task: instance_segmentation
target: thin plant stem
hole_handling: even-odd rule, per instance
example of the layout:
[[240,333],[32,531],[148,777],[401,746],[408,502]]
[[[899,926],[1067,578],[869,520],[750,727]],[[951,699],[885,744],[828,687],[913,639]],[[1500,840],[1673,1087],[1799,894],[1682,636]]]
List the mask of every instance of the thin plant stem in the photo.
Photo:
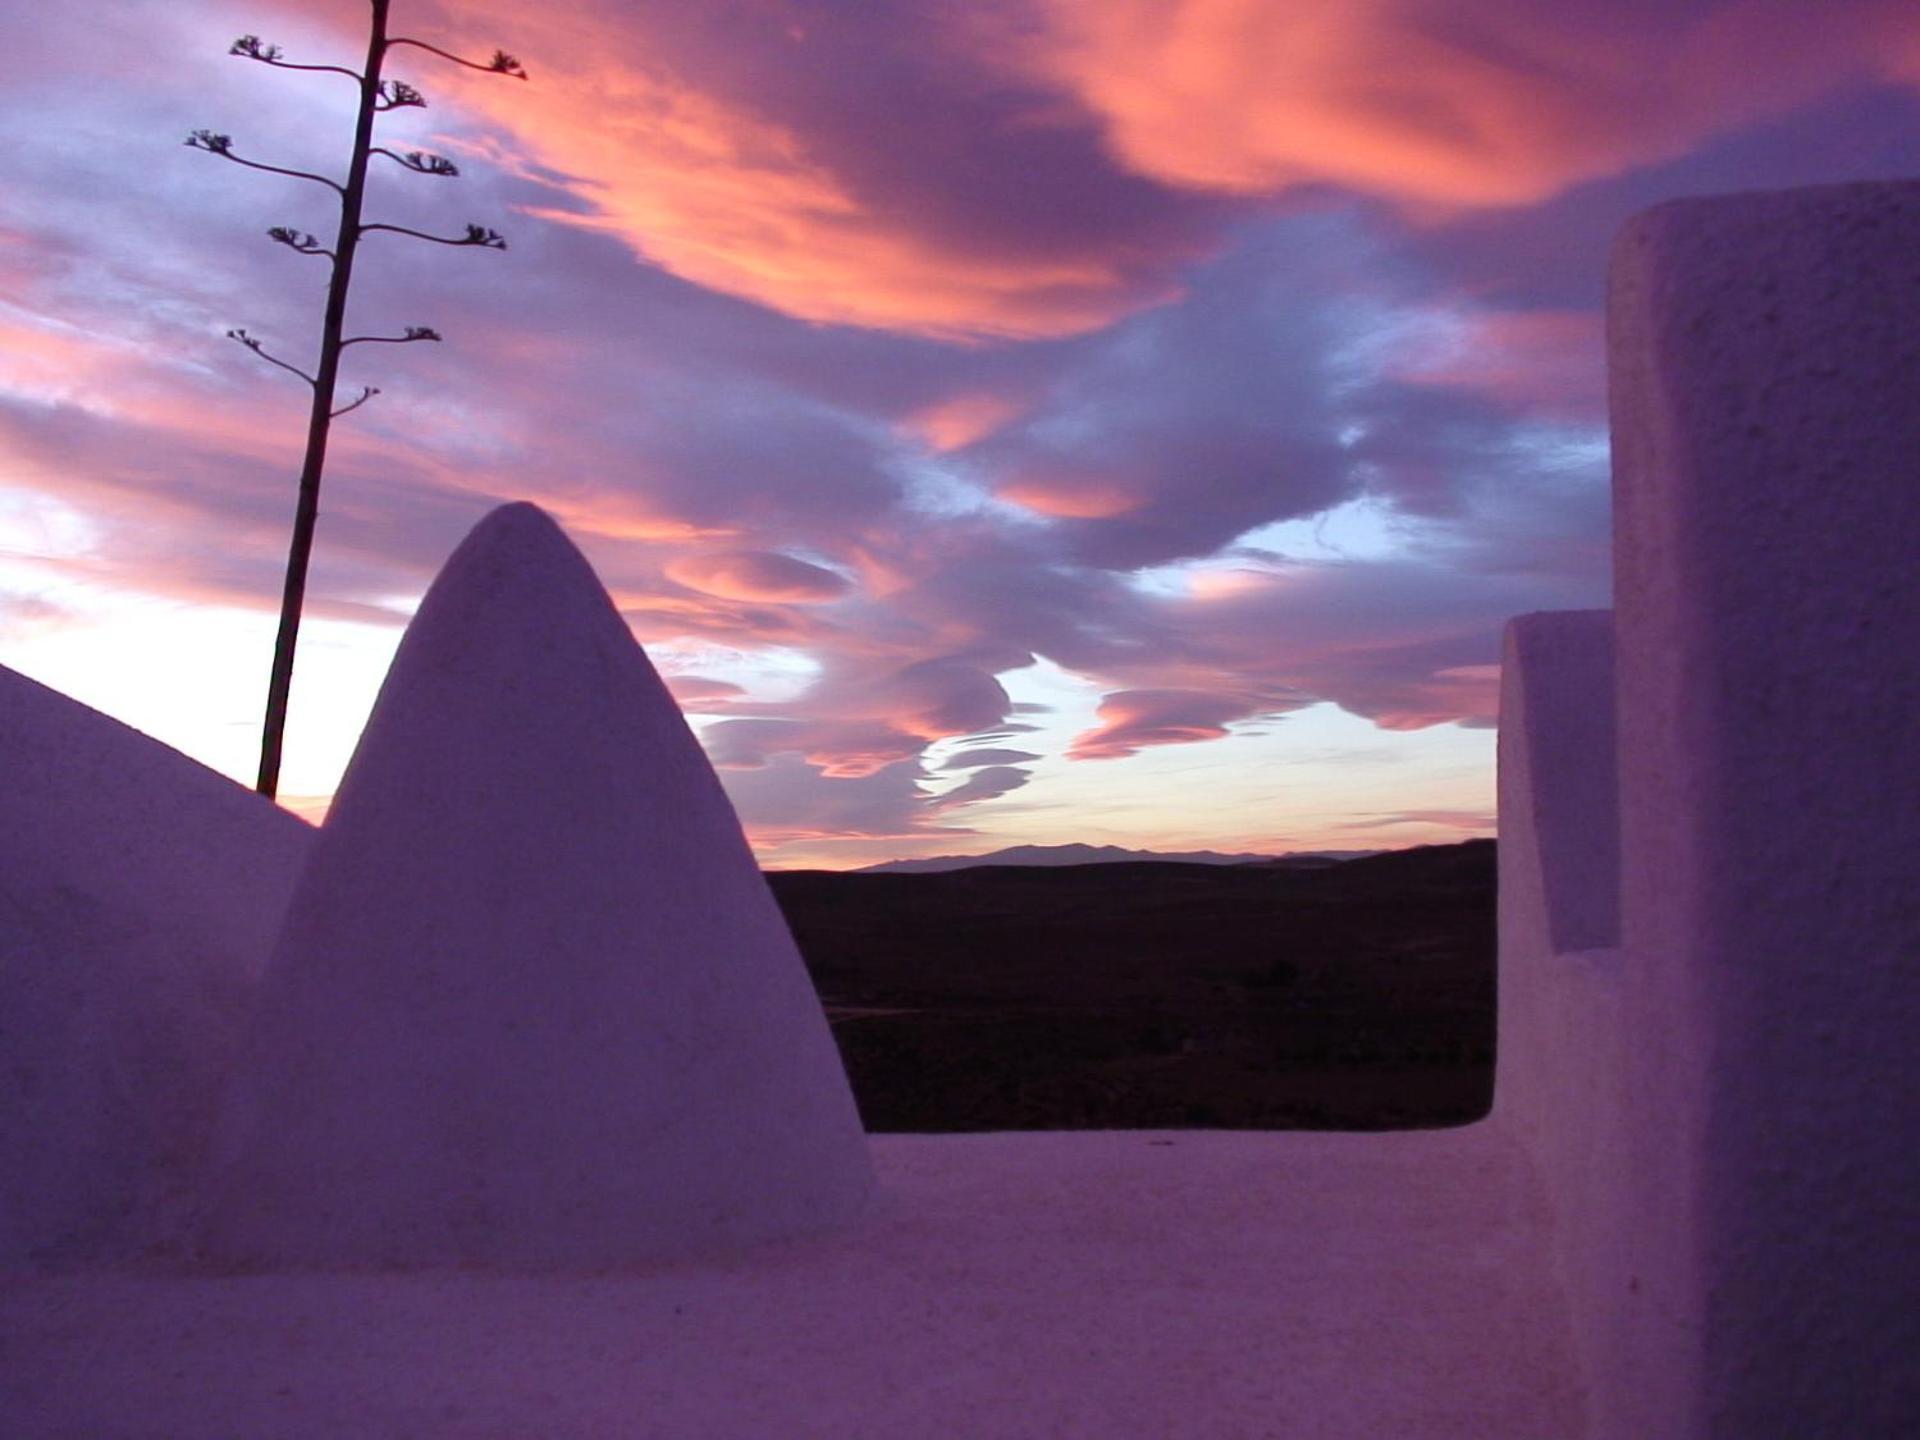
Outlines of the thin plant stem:
[[390,0],[371,0],[372,20],[366,63],[360,75],[354,144],[346,182],[341,189],[341,211],[317,370],[264,719],[257,791],[268,799],[277,796],[288,705],[304,597],[317,518],[320,486],[331,426],[348,296],[355,254],[362,231],[361,217],[375,116],[381,99],[380,73],[388,45],[386,33]]

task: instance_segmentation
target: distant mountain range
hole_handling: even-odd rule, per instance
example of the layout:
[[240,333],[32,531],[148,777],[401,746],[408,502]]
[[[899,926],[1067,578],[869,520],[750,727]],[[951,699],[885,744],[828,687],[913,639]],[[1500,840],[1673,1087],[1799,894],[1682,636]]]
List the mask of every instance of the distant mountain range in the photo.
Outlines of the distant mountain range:
[[1108,845],[1067,844],[1014,846],[979,855],[948,855],[889,861],[865,867],[853,873],[932,873],[984,866],[1066,866],[1136,862],[1317,867],[1380,853],[1370,850],[1299,852],[1275,856],[1246,853],[1196,852],[1155,852]]

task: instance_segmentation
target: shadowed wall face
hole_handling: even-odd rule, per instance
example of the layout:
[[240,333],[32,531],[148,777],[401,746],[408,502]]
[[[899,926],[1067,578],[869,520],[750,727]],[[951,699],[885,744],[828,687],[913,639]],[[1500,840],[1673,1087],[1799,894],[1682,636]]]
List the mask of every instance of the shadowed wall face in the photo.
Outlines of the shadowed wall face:
[[1499,740],[1500,815],[1498,1061],[1493,1119],[1527,1150],[1552,1212],[1554,1258],[1567,1299],[1577,1358],[1590,1387],[1605,1367],[1609,1328],[1626,1280],[1622,1250],[1627,1178],[1621,1082],[1622,962],[1618,946],[1618,851],[1613,628],[1611,611],[1526,614],[1511,621],[1506,633]]
[[238,785],[118,722],[0,666],[0,1268],[96,1263],[167,1251],[178,1239],[180,1197],[206,1156],[224,1073],[241,1041],[254,989],[314,835],[309,827]]
[[1605,1379],[1607,1435],[1895,1436],[1916,1412],[1910,1360],[1920,1342],[1913,1137],[1920,1125],[1910,1067],[1920,1008],[1912,967],[1920,939],[1910,864],[1920,849],[1920,775],[1910,751],[1920,700],[1920,598],[1914,562],[1920,544],[1920,184],[1891,182],[1671,203],[1637,218],[1616,245],[1610,302],[1629,1112],[1636,1150],[1632,1257],[1615,1371]]
[[[1500,766],[1529,782],[1503,799],[1502,825],[1523,820],[1537,854],[1537,909],[1543,944],[1554,953],[1610,948],[1618,943],[1619,871],[1618,790],[1615,745],[1613,616],[1609,610],[1533,614],[1516,618],[1508,627],[1503,665]],[[1525,814],[1508,815],[1506,801]]]

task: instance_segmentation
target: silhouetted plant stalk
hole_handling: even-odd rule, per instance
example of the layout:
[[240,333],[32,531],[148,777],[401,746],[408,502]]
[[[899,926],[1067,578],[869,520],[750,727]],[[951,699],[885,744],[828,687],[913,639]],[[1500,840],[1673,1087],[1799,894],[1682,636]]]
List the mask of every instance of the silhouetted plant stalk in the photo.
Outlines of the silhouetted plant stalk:
[[372,15],[367,55],[363,69],[291,63],[278,48],[250,34],[235,40],[229,53],[277,68],[336,74],[352,79],[360,88],[354,142],[344,184],[324,175],[256,162],[233,152],[231,136],[207,130],[194,130],[185,143],[251,169],[310,181],[336,192],[341,219],[331,248],[313,234],[286,226],[273,226],[266,235],[296,253],[330,260],[331,270],[317,366],[311,373],[273,354],[243,328],[226,334],[268,362],[307,382],[313,397],[265,715],[257,790],[267,798],[276,795],[293,665],[331,421],[369,402],[380,391],[366,385],[350,403],[336,406],[336,387],[342,352],[357,343],[404,344],[442,339],[438,332],[426,326],[406,326],[401,334],[344,336],[345,315],[357,244],[367,233],[386,232],[455,247],[505,249],[505,240],[492,229],[468,223],[462,236],[444,237],[390,224],[362,222],[367,170],[374,154],[414,173],[445,178],[458,176],[458,167],[444,157],[419,150],[397,151],[373,144],[374,117],[388,110],[425,107],[423,94],[407,83],[382,79],[381,71],[391,49],[409,45],[470,69],[524,79],[528,74],[515,58],[497,49],[489,63],[474,62],[418,39],[387,35],[390,0],[370,0]]

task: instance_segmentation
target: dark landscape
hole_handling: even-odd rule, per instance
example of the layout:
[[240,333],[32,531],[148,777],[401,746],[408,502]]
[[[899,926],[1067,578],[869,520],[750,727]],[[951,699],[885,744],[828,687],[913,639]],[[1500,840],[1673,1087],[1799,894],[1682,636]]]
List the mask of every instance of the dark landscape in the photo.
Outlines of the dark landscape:
[[1115,863],[1067,866],[986,866],[927,874],[776,872],[768,876],[824,1000],[868,1128],[876,1132],[1129,1128],[1393,1129],[1453,1126],[1484,1116],[1491,1101],[1495,981],[1495,842],[1482,840],[1320,864]]

